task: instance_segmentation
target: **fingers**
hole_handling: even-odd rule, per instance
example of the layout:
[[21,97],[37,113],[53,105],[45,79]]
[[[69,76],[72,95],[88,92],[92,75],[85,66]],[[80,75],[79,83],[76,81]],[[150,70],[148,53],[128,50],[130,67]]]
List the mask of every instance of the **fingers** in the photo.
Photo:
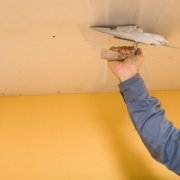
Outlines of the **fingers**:
[[136,52],[136,55],[141,56],[143,56],[143,53],[141,49],[139,47]]
[[127,47],[125,46],[119,49],[119,51],[120,53],[126,55],[130,54],[130,49]]
[[132,53],[134,53],[134,48],[130,46],[126,47],[128,46],[124,46],[120,47],[112,47],[109,49],[120,53],[123,55],[128,55]]
[[[128,55],[134,53],[134,47],[130,46],[124,46],[120,47],[112,47],[109,49],[120,53],[123,55]],[[141,49],[139,48],[138,48],[135,55],[139,56],[143,56],[143,53]]]

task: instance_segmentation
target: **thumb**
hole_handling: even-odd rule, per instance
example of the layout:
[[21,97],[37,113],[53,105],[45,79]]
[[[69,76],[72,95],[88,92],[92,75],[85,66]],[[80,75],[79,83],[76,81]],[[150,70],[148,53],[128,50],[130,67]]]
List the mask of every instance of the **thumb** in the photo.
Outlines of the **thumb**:
[[143,56],[143,53],[141,49],[139,47],[136,52],[136,55],[139,56]]

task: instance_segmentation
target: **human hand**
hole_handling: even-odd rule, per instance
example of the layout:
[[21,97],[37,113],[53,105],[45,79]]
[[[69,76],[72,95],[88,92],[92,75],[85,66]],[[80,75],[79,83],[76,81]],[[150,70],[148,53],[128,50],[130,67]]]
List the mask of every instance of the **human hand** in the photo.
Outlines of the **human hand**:
[[[108,65],[111,70],[118,78],[121,82],[125,81],[131,78],[136,75],[139,71],[141,65],[144,60],[143,54],[141,49],[138,48],[135,55],[133,55],[129,57],[123,61],[116,61],[112,60],[108,61]],[[124,46],[122,47],[112,47],[111,50],[113,50],[117,51],[123,55],[128,55],[132,53],[134,51],[133,47],[128,47]]]

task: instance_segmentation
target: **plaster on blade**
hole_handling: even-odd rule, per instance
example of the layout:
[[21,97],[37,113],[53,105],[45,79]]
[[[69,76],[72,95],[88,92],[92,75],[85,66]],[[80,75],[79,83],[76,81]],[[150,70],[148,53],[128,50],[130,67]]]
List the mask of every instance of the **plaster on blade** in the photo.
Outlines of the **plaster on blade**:
[[132,53],[128,56],[123,56],[119,53],[112,50],[106,49],[102,49],[101,53],[101,57],[104,59],[109,60],[124,60],[128,57],[135,54],[137,49],[138,43],[142,43],[150,45],[159,45],[173,48],[177,48],[175,47],[170,45],[166,38],[160,35],[156,34],[149,33],[145,33],[142,28],[138,27],[138,25],[124,25],[126,26],[108,27],[101,27],[97,26],[91,27],[92,29],[97,31],[100,32],[112,35],[116,38],[122,39],[135,42],[134,43],[134,52]]

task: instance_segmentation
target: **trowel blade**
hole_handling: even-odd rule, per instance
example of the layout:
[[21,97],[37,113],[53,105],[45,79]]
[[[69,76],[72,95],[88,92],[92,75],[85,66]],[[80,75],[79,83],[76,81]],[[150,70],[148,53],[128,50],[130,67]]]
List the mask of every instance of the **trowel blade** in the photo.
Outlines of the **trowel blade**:
[[89,27],[92,29],[96,31],[112,35],[117,38],[118,38],[131,41],[142,43],[150,45],[161,45],[168,46],[169,44],[167,40],[163,36],[156,34],[146,33],[142,31],[144,30],[136,25],[126,25],[126,26],[108,27],[103,27],[95,26]]

